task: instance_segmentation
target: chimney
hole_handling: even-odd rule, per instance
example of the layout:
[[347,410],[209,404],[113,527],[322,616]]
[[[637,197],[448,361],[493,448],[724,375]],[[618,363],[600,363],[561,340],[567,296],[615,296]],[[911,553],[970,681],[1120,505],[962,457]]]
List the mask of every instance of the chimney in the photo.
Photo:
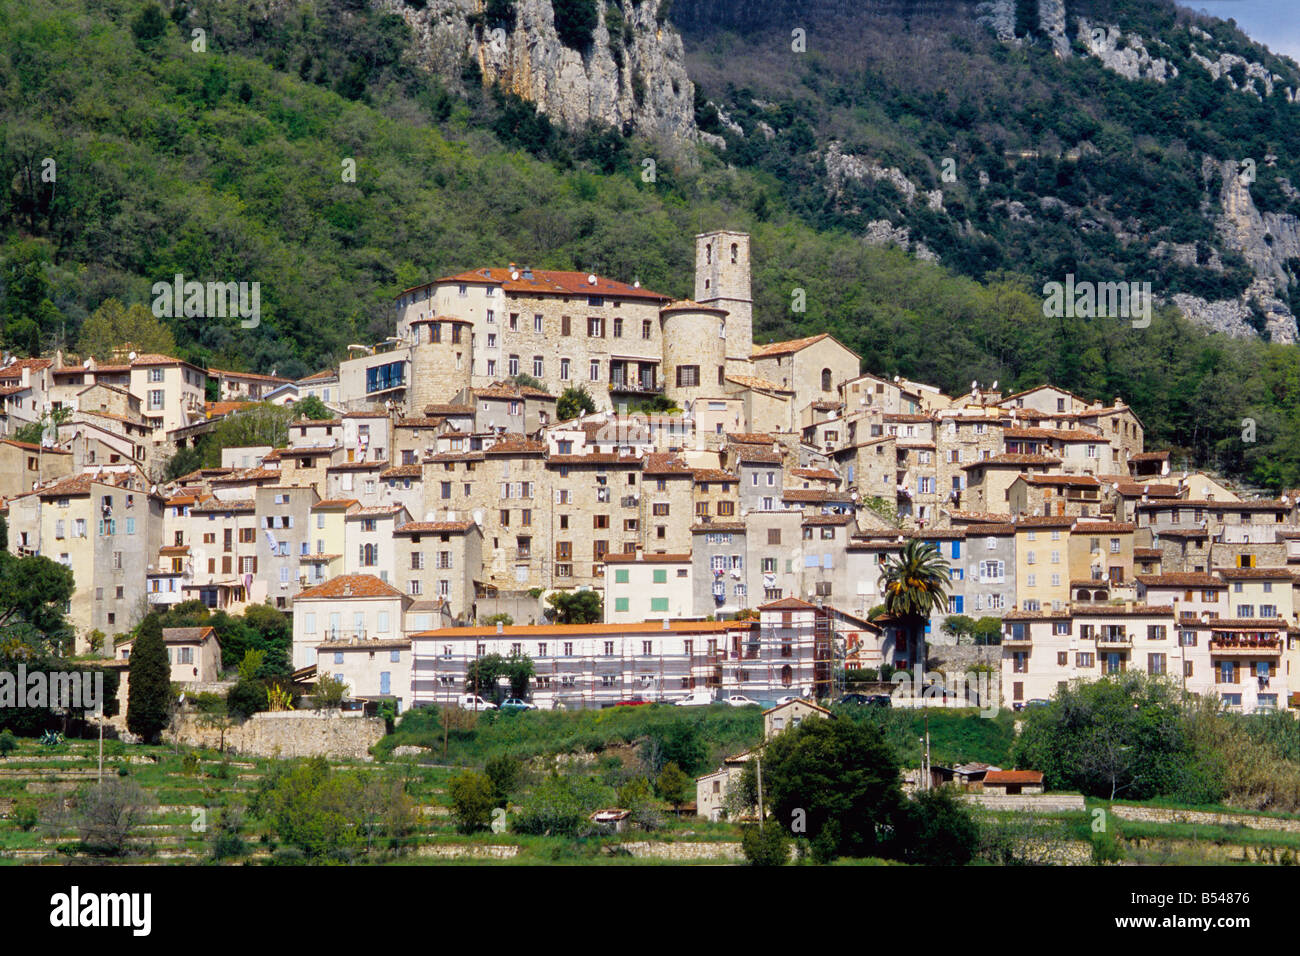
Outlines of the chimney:
[[662,630],[666,631],[670,630],[670,622],[669,617],[665,616],[662,622]]
[[502,621],[497,621],[496,626],[496,634],[500,635],[504,633],[504,625]]

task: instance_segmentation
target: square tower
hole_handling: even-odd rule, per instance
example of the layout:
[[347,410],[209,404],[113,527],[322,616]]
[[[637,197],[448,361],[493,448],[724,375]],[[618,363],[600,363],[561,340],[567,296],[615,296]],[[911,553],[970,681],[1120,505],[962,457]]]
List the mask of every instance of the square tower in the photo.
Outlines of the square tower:
[[726,355],[728,359],[749,362],[753,338],[750,256],[750,237],[746,233],[722,230],[696,235],[695,301],[703,305],[726,310]]

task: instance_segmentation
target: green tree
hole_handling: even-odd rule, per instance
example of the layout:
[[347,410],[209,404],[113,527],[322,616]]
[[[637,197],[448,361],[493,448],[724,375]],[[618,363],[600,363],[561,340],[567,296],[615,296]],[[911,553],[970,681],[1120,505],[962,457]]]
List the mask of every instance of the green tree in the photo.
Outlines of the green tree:
[[522,767],[520,759],[512,755],[499,755],[486,761],[484,770],[492,785],[495,806],[504,807],[510,795],[519,783]]
[[497,700],[499,696],[499,679],[507,674],[507,660],[503,655],[492,653],[477,658],[469,663],[466,673],[465,687],[466,691],[475,693],[487,700]]
[[491,822],[492,812],[498,805],[492,780],[485,774],[467,770],[451,778],[448,785],[448,795],[451,801],[452,815],[461,832],[470,833],[488,826]]
[[128,730],[148,743],[154,742],[169,722],[171,714],[170,667],[158,613],[150,612],[137,628],[130,656],[127,721]]
[[1072,789],[1095,797],[1141,799],[1178,793],[1198,764],[1184,718],[1182,693],[1171,682],[1136,672],[1127,672],[1059,689],[1050,706],[1026,711],[1023,728],[1012,753],[1017,765],[1042,771],[1049,789]]
[[809,718],[766,743],[762,757],[765,801],[777,825],[789,829],[797,820],[804,825],[807,836],[814,841],[829,824],[836,826],[835,838],[826,849],[835,855],[857,857],[879,855],[885,844],[884,834],[897,818],[902,799],[897,759],[876,725],[843,719]]
[[317,395],[312,394],[305,397],[296,402],[292,407],[295,417],[303,417],[312,421],[320,421],[333,420],[336,416]]
[[60,652],[71,636],[63,609],[72,596],[74,585],[72,569],[41,555],[17,557],[7,552],[0,552],[0,629],[22,622],[30,625],[43,636],[45,645],[53,651]]
[[325,758],[313,758],[297,764],[281,766],[264,778],[253,803],[253,811],[267,823],[280,842],[296,847],[311,859],[351,860],[361,848],[365,834],[363,809],[364,781],[357,773],[332,771]]
[[912,800],[905,802],[896,827],[894,838],[896,853],[905,863],[936,866],[964,866],[972,860],[980,844],[979,828],[970,810],[954,796],[950,789],[942,787],[917,793]]
[[562,43],[571,48],[582,51],[591,43],[593,33],[599,21],[597,6],[597,0],[552,0],[555,29]]
[[81,353],[102,362],[110,361],[126,353],[175,355],[178,347],[171,330],[144,306],[137,303],[128,307],[115,298],[108,298],[83,322],[78,339],[78,348]]
[[694,788],[694,781],[674,762],[667,762],[660,772],[656,782],[656,786],[660,796],[677,809],[682,804],[688,802]]
[[318,709],[336,709],[346,697],[349,689],[347,684],[325,673],[318,673],[314,693],[310,696]]
[[6,727],[0,734],[0,759],[7,758],[10,753],[17,749],[18,745],[15,735]]
[[257,649],[248,649],[245,653],[237,668],[238,677],[240,681],[252,681],[260,677],[265,656],[265,651]]
[[900,620],[909,638],[909,648],[917,664],[924,666],[926,659],[924,624],[935,611],[947,611],[950,569],[935,546],[913,539],[907,542],[898,556],[889,558],[880,576],[879,584],[885,597],[884,605],[887,612]]
[[131,28],[138,46],[143,50],[148,50],[155,46],[165,33],[167,28],[167,22],[162,10],[156,3],[149,3],[143,7],[139,13],[131,22]]
[[563,391],[557,400],[556,411],[557,421],[568,421],[596,411],[595,401],[584,386],[570,386]]
[[972,636],[975,626],[975,620],[963,614],[947,616],[942,623],[940,628],[943,633],[956,639],[957,644],[962,644],[962,638]]
[[976,645],[996,645],[1001,643],[1002,623],[998,617],[984,616],[976,620],[972,629],[972,635]]
[[544,392],[548,391],[544,383],[531,375],[522,372],[509,378],[508,382],[516,386],[532,388]]
[[593,590],[572,592],[562,591],[553,593],[547,597],[546,602],[553,610],[556,623],[566,625],[573,624],[598,623],[603,620],[603,603],[599,593]]
[[522,700],[527,698],[529,691],[530,681],[535,675],[535,664],[528,655],[512,653],[504,662],[503,672],[509,683],[511,696]]

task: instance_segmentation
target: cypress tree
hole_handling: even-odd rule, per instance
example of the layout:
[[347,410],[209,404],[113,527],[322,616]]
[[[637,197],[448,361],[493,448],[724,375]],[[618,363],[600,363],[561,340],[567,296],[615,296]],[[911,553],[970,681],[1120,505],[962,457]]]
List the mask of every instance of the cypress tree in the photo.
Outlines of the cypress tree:
[[156,612],[150,612],[139,625],[130,658],[127,718],[128,730],[146,742],[154,742],[169,722],[170,686],[170,665],[163,640],[161,620]]

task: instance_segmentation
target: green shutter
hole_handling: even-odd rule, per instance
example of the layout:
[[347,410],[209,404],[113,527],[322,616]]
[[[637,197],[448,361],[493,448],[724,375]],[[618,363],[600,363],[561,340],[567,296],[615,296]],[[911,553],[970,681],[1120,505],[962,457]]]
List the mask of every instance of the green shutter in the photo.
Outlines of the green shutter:
[[667,583],[667,571],[663,569],[659,569],[653,571],[653,582],[656,584],[663,584]]
[[669,609],[669,602],[668,598],[651,598],[651,608],[652,612],[667,612]]
[[629,609],[629,599],[625,597],[615,598],[615,611],[619,613],[626,613]]
[[615,583],[620,584],[625,584],[629,583],[629,571],[626,569],[617,569],[615,572]]

